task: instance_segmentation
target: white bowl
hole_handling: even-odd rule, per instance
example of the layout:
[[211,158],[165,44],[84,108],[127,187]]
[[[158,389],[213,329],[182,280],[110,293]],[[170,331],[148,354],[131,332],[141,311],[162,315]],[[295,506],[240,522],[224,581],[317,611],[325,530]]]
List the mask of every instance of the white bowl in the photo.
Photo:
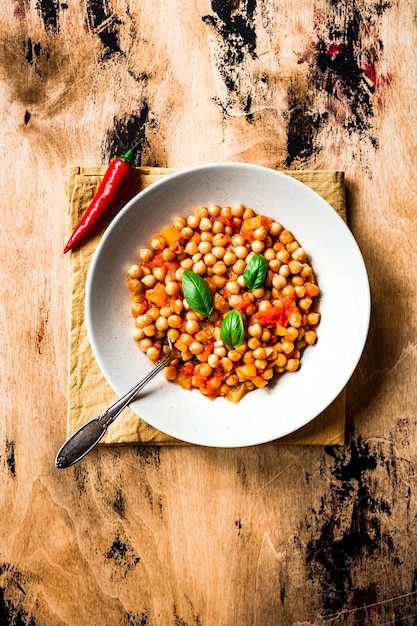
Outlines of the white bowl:
[[187,217],[198,206],[243,204],[262,214],[272,217],[289,229],[308,253],[321,290],[321,316],[317,343],[303,351],[300,370],[279,376],[276,383],[249,393],[236,406],[221,397],[211,402],[197,390],[189,391],[166,381],[162,373],[156,376],[131,405],[131,409],[153,427],[186,442],[215,447],[240,447],[268,442],[295,431],[309,422],[330,405],[347,384],[362,354],[368,331],[370,315],[370,293],[367,273],[361,253],[350,230],[332,207],[311,189],[291,177],[268,168],[247,164],[223,163],[193,167],[168,176],[140,193],[125,206],[108,228],[98,246],[89,269],[86,291],[86,317],[89,339],[97,362],[109,384],[118,395],[124,394],[153,367],[132,338],[134,322],[131,312],[131,297],[126,286],[127,269],[136,261],[139,248],[148,247],[150,238],[180,215]]

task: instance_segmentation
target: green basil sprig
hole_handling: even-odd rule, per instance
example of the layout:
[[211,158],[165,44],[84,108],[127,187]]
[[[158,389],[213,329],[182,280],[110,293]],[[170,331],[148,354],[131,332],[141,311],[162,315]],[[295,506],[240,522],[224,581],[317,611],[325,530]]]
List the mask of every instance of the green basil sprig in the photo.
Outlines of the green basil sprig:
[[255,254],[250,260],[245,269],[243,275],[244,280],[245,284],[249,289],[254,290],[260,288],[264,284],[267,274],[268,268],[268,264],[264,256],[260,254]]
[[233,348],[237,347],[243,343],[245,334],[243,320],[241,313],[233,308],[225,316],[221,325],[220,332],[220,337],[224,344]]
[[190,270],[185,270],[182,274],[182,284],[184,296],[191,309],[200,314],[210,316],[213,310],[214,303],[212,293],[206,281],[201,276]]

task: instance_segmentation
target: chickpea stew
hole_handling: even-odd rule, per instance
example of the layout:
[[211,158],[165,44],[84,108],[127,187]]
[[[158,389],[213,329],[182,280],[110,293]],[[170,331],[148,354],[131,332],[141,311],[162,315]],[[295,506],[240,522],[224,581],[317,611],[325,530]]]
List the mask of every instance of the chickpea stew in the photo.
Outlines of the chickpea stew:
[[175,356],[164,371],[166,379],[175,382],[185,389],[195,388],[211,400],[221,396],[236,404],[248,392],[264,387],[279,374],[298,371],[303,350],[316,342],[320,313],[318,309],[319,288],[306,252],[292,233],[279,223],[242,205],[230,206],[213,205],[208,207],[199,207],[188,218],[176,217],[172,224],[151,239],[149,248],[141,249],[137,261],[128,269],[127,286],[131,293],[134,324],[133,336],[139,347],[153,363],[163,359],[167,336],[175,345]]

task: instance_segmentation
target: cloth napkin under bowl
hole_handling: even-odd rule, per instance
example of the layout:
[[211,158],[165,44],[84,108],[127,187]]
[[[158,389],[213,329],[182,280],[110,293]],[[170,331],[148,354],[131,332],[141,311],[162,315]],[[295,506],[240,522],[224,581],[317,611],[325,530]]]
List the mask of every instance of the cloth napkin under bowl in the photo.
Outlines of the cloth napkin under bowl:
[[[117,212],[128,200],[146,187],[177,170],[154,167],[138,167],[135,179],[126,196],[122,198],[112,213],[99,226],[96,231],[81,247],[70,253],[72,277],[71,292],[71,314],[69,348],[69,372],[67,426],[68,436],[86,422],[97,416],[118,398],[104,378],[96,362],[89,343],[84,315],[85,284],[89,265],[100,238],[108,224]],[[322,413],[305,426],[293,433],[277,440],[273,443],[305,445],[342,445],[345,440],[345,389],[336,400]],[[126,408],[108,430],[99,445],[133,444],[144,445],[189,445],[157,430]],[[69,168],[66,184],[70,233],[74,229],[95,194],[107,168],[103,166],[74,166]],[[319,194],[346,220],[346,209],[344,179],[344,171],[289,171],[284,172],[310,187]]]

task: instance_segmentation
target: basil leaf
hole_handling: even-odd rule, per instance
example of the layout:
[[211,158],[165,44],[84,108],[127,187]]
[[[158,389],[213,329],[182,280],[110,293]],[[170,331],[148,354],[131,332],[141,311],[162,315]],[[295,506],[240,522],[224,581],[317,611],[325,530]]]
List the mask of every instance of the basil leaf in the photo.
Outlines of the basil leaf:
[[232,309],[225,316],[221,325],[220,332],[220,337],[224,344],[233,348],[237,347],[243,343],[245,333],[242,315],[239,311]]
[[268,268],[268,264],[264,256],[260,254],[255,254],[250,260],[245,269],[243,275],[244,280],[245,284],[249,289],[253,290],[257,289],[261,287],[265,281],[267,274]]
[[190,270],[185,270],[182,275],[182,284],[184,296],[191,309],[198,313],[209,316],[213,310],[213,295],[207,283],[201,276]]

